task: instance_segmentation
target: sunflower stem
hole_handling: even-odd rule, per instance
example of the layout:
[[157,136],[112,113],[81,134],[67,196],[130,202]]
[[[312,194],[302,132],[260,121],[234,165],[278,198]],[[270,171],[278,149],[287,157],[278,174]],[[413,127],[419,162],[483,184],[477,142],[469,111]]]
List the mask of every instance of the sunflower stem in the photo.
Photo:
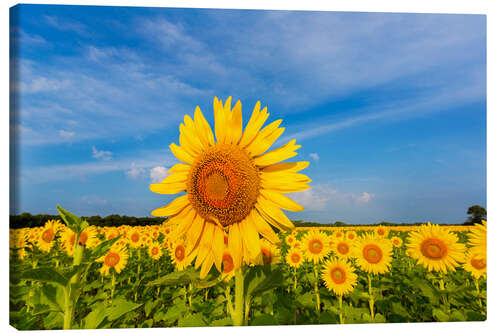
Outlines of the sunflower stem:
[[226,299],[226,310],[227,314],[231,316],[232,319],[234,316],[234,310],[232,302],[231,294],[231,290],[229,285],[226,285],[225,293]]
[[475,278],[474,277],[475,286],[477,294],[478,303],[481,310],[482,310],[482,302],[480,296],[479,280]]
[[233,321],[233,326],[243,326],[244,299],[244,279],[243,274],[241,268],[240,268],[235,271],[235,301]]
[[340,324],[344,324],[344,322],[342,312],[342,295],[340,295],[338,296],[339,308],[339,314]]
[[296,268],[294,267],[293,273],[294,279],[294,283],[293,288],[294,292],[296,291],[297,281],[297,277]]
[[371,319],[374,320],[374,300],[372,288],[372,282],[371,273],[368,273],[368,279],[369,297],[369,304]]
[[316,310],[319,317],[320,314],[320,298],[318,286],[318,270],[316,264],[313,265],[314,270],[315,280],[314,287],[316,299]]

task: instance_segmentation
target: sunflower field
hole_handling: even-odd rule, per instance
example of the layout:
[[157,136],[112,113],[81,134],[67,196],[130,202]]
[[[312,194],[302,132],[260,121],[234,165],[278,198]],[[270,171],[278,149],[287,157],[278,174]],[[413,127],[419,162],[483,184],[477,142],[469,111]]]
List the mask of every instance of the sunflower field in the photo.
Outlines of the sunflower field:
[[[486,222],[472,226],[453,226],[425,225],[413,227],[375,227],[299,228],[287,233],[279,233],[280,241],[277,245],[261,240],[261,261],[242,268],[243,290],[239,290],[233,257],[227,246],[223,254],[220,273],[214,266],[202,279],[195,265],[195,258],[189,256],[189,245],[183,240],[170,240],[171,229],[167,224],[141,227],[123,226],[112,228],[90,226],[74,215],[60,208],[62,221],[49,221],[41,228],[10,229],[10,322],[17,329],[106,328],[196,326],[223,326],[235,324],[235,315],[242,306],[242,325],[279,325],[454,321],[480,321],[486,319]],[[238,292],[243,295],[243,304],[237,303]]]
[[415,227],[296,228],[282,210],[297,212],[305,209],[284,194],[307,190],[312,179],[298,172],[308,168],[308,161],[283,162],[295,156],[300,147],[294,138],[279,148],[269,150],[284,131],[280,119],[263,126],[271,114],[257,102],[244,129],[242,104],[239,100],[232,107],[230,97],[224,102],[214,97],[214,132],[200,108],[196,107],[193,118],[186,114],[179,128],[179,145],[172,143],[169,149],[180,162],[170,168],[164,180],[149,187],[152,192],[162,195],[179,195],[164,206],[153,210],[151,215],[166,218],[162,225],[139,227],[97,227],[58,206],[61,220],[50,220],[41,228],[10,230],[10,321],[18,329],[124,328],[135,327],[282,325],[443,321],[478,321],[486,319],[486,222],[470,227],[449,227],[429,224]]

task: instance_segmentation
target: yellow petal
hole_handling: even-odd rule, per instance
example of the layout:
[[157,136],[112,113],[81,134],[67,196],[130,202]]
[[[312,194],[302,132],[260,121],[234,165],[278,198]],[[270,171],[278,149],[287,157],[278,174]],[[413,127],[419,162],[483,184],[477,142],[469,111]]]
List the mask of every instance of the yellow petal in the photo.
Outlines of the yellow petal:
[[214,262],[214,255],[212,251],[210,250],[207,256],[203,262],[200,272],[200,279],[204,279],[207,275],[211,268]]
[[223,143],[225,142],[226,130],[225,132],[226,122],[226,118],[224,110],[221,101],[219,101],[215,96],[214,101],[214,121],[215,135],[218,143]]
[[252,220],[247,216],[240,224],[240,229],[245,238],[245,246],[249,253],[251,261],[259,263],[261,258],[262,258],[261,254],[260,239],[258,233],[254,224]]
[[281,209],[272,205],[268,204],[268,202],[261,197],[259,197],[255,206],[259,211],[261,215],[265,217],[267,221],[272,222],[280,226],[281,229],[287,231],[291,230],[295,228],[295,226],[281,210]]
[[288,184],[284,183],[270,183],[262,184],[262,187],[268,190],[271,190],[283,193],[290,193],[302,191],[306,190],[310,188],[310,185],[306,183],[300,182],[302,183],[292,183]]
[[152,192],[160,194],[176,194],[182,191],[186,190],[186,183],[184,182],[178,182],[176,183],[159,183],[151,184],[149,188]]
[[286,162],[273,164],[269,166],[265,167],[260,171],[265,172],[278,172],[282,171],[293,172],[297,172],[302,170],[309,166],[310,162],[306,161],[301,161],[299,162]]
[[223,230],[219,226],[215,226],[214,235],[213,247],[214,257],[216,268],[220,271],[221,269],[222,257],[224,249],[224,235]]
[[187,214],[179,223],[169,234],[169,238],[171,241],[175,241],[180,237],[181,237],[186,234],[187,230],[191,227],[193,223],[199,223],[200,218],[199,217],[196,213],[194,209],[190,209]]
[[170,227],[178,225],[192,209],[190,205],[188,205],[179,212],[178,214],[170,216],[164,223],[164,224],[166,227]]
[[178,146],[174,143],[173,142],[170,146],[170,148],[172,152],[176,158],[183,162],[188,164],[192,164],[195,160],[196,159],[185,151],[185,150]]
[[200,239],[201,234],[204,227],[205,221],[204,219],[200,219],[202,220],[196,220],[195,223],[194,222],[186,233],[186,238],[190,244],[190,246],[195,247],[198,243]]
[[254,140],[263,125],[267,119],[269,115],[267,112],[267,106],[259,112],[261,104],[259,100],[254,109],[251,117],[246,127],[242,137],[239,144],[240,146],[244,147]]
[[264,184],[278,184],[285,183],[283,184],[298,183],[308,183],[312,180],[306,175],[294,172],[276,172],[274,173],[261,173],[261,179],[264,188]]
[[236,144],[237,144],[241,137],[242,133],[242,109],[241,102],[238,100],[233,109],[231,113],[231,117],[228,128],[227,127],[228,134],[229,132],[227,143]]
[[196,107],[194,118],[196,130],[199,134],[200,139],[205,147],[212,146],[214,145],[214,136],[210,126],[202,113],[200,108]]
[[152,213],[153,216],[170,216],[174,215],[178,213],[184,208],[189,205],[188,195],[187,194],[173,200],[170,204],[154,210]]
[[189,172],[191,167],[191,166],[187,164],[177,163],[168,170],[168,173],[185,172]]
[[249,152],[251,156],[257,156],[262,154],[267,151],[282,134],[283,133],[285,129],[283,128],[279,128],[266,137],[261,139],[257,138],[253,143],[252,141],[251,148],[246,149],[249,151]]
[[258,166],[267,166],[272,164],[277,163],[297,155],[294,151],[301,147],[300,145],[295,145],[295,138],[285,145],[255,158],[254,163]]
[[233,262],[235,269],[241,267],[241,263],[243,251],[242,240],[238,224],[237,222],[229,227],[228,244],[231,254],[233,258]]
[[252,209],[250,215],[259,234],[261,234],[261,235],[272,243],[279,243],[280,241],[279,237],[276,234],[273,230],[271,226],[263,219],[256,209]]
[[200,252],[199,252],[195,262],[195,268],[197,268],[201,265],[208,255],[211,250],[213,241],[214,229],[214,224],[206,221],[204,230],[203,230],[200,242],[197,247],[200,247]]
[[260,193],[262,196],[273,204],[283,209],[296,212],[301,211],[305,208],[295,202],[291,199],[284,195],[278,192],[262,189],[261,188]]

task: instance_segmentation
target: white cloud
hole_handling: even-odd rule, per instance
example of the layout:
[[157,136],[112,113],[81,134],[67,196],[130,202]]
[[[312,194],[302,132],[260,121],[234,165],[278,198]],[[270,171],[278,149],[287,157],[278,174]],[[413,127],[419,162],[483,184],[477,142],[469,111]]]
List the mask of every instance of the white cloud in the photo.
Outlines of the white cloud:
[[109,202],[107,200],[99,198],[98,196],[94,195],[85,195],[80,198],[80,200],[83,202],[88,205],[105,205]]
[[59,30],[64,31],[72,31],[77,33],[81,35],[87,35],[86,26],[83,24],[74,20],[62,19],[60,17],[54,16],[44,15],[44,18],[47,24]]
[[336,205],[349,206],[355,206],[368,203],[375,197],[375,194],[364,192],[360,195],[348,192],[342,192],[336,189],[331,188],[329,185],[315,185],[307,190],[300,192],[289,194],[290,198],[303,206],[306,210],[317,211],[324,211],[329,210]]
[[59,130],[59,134],[62,138],[67,139],[73,138],[75,136],[75,132],[71,131]]
[[110,160],[112,157],[112,153],[111,151],[97,150],[95,146],[92,146],[92,154],[93,158],[98,159],[106,160]]
[[309,156],[310,157],[315,161],[319,161],[320,158],[318,154],[316,153],[310,153]]
[[160,183],[167,175],[168,171],[169,170],[162,166],[156,166],[150,170],[150,176],[152,183]]
[[362,192],[364,193],[360,196],[355,198],[358,203],[367,203],[371,201],[375,196],[375,194],[371,194],[366,192]]
[[125,172],[128,177],[132,179],[137,179],[140,177],[144,177],[145,173],[145,172],[144,168],[138,167],[134,161],[131,165],[130,169],[126,171]]

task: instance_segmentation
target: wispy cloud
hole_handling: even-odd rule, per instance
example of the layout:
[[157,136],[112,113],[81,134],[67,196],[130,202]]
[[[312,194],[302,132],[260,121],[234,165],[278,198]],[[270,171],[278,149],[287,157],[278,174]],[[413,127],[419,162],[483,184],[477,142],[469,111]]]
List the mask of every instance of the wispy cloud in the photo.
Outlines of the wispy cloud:
[[93,158],[97,159],[108,160],[112,159],[112,157],[113,153],[110,151],[99,150],[94,146],[92,146],[92,154]]
[[168,169],[162,166],[155,166],[157,167],[153,167],[150,171],[150,175],[151,181],[153,183],[160,183],[167,175]]
[[59,17],[60,16],[54,16],[44,15],[45,22],[50,26],[59,30],[64,31],[69,31],[74,32],[81,35],[88,35],[87,29],[85,25],[77,21]]
[[319,161],[320,158],[318,153],[310,153],[309,156],[310,157],[315,161]]
[[317,185],[311,186],[311,188],[305,191],[290,194],[289,196],[303,206],[305,209],[313,211],[323,211],[330,210],[334,206],[342,205],[345,206],[356,206],[369,203],[376,195],[372,193],[364,192],[360,195],[348,192],[343,192],[333,188],[329,185],[323,184],[325,185]]
[[131,166],[140,170],[150,169],[159,166],[172,166],[176,161],[170,152],[165,150],[157,150],[144,152],[119,159],[106,161],[102,160],[91,162],[75,164],[70,164],[52,165],[32,167],[24,166],[20,167],[22,182],[33,184],[38,183],[45,183],[50,182],[87,179],[86,177],[112,172],[121,172],[124,174],[131,170]]

